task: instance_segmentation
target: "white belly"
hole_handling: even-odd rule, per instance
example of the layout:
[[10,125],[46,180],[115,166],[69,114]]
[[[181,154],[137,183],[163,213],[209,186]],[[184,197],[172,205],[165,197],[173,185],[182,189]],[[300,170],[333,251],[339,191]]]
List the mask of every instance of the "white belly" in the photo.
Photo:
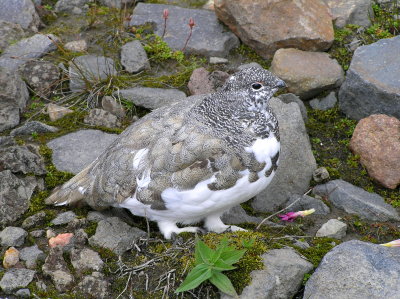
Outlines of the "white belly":
[[147,217],[154,221],[171,220],[175,222],[188,223],[198,222],[200,220],[211,214],[221,214],[230,208],[248,200],[259,193],[268,186],[274,176],[275,170],[266,178],[265,171],[271,168],[272,163],[270,158],[276,155],[280,148],[279,143],[274,136],[268,138],[256,140],[252,146],[245,149],[248,152],[252,152],[259,163],[266,162],[265,168],[258,173],[259,177],[257,181],[250,183],[248,170],[242,172],[242,177],[238,180],[234,186],[228,189],[214,191],[209,189],[207,185],[215,181],[215,176],[209,179],[198,183],[194,189],[182,191],[174,188],[169,188],[160,193],[167,210],[153,210],[150,206],[137,201],[135,196],[128,198],[122,203],[117,206],[127,208],[135,215]]

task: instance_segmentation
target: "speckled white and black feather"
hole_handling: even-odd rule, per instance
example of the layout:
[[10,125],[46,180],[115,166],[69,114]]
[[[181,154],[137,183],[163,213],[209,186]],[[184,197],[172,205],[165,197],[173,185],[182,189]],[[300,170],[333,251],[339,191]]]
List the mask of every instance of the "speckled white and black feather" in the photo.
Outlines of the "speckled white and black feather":
[[220,221],[219,216],[227,209],[251,198],[267,186],[271,180],[278,164],[279,154],[279,129],[277,120],[267,103],[277,89],[284,86],[283,81],[264,69],[248,68],[233,75],[218,92],[192,102],[182,101],[154,111],[128,127],[120,136],[99,158],[56,191],[47,199],[46,203],[66,204],[82,200],[97,209],[113,206],[128,208],[133,214],[146,217],[158,222],[160,229],[166,238],[183,230],[190,231],[195,228],[177,228],[176,223],[191,223],[204,219],[206,228],[218,232],[227,227]]

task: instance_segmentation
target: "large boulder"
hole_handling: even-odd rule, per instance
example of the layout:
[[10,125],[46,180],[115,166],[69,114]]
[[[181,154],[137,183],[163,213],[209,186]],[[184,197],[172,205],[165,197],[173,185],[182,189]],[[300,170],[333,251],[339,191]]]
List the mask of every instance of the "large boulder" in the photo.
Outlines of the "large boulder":
[[350,149],[356,154],[360,155],[360,161],[367,169],[370,176],[387,188],[394,189],[400,184],[400,120],[394,117],[390,117],[386,115],[378,114],[380,115],[372,115],[363,119],[357,124],[350,142]]
[[59,41],[57,37],[51,34],[47,35],[43,34],[36,34],[28,38],[23,39],[14,44],[13,44],[6,48],[0,57],[0,67],[12,70],[16,70],[19,66],[29,61],[29,60],[42,57],[48,53],[57,49],[55,42]]
[[331,59],[327,53],[321,52],[309,52],[291,48],[289,49],[279,49],[275,54],[272,61],[270,71],[272,72],[285,81],[289,92],[293,93],[299,96],[303,99],[309,99],[323,91],[335,88],[340,86],[344,79],[344,73],[341,67],[335,59]]
[[317,167],[315,159],[312,153],[309,139],[298,103],[293,102],[286,104],[277,98],[271,100],[271,106],[278,119],[281,139],[281,151],[279,165],[274,178],[268,187],[258,195],[252,203],[252,207],[258,211],[274,211],[285,203],[292,194],[303,194],[309,187],[313,172]]
[[0,20],[2,20],[18,24],[24,29],[28,29],[32,31],[37,32],[40,24],[40,18],[35,9],[34,3],[30,0],[7,0],[3,1],[0,1]]
[[91,88],[91,86],[97,84],[99,81],[107,79],[110,76],[116,75],[117,73],[113,59],[102,56],[88,55],[85,55],[74,58],[70,63],[69,66],[69,75],[70,81],[69,86],[71,91],[76,92],[80,92]]
[[29,98],[29,93],[27,87],[25,83],[15,72],[6,70],[0,67],[0,132],[14,127],[18,125],[20,121],[20,111],[26,107],[26,104]]
[[396,248],[389,248],[374,244],[363,242],[356,240],[352,240],[339,245],[326,254],[317,269],[305,285],[304,298],[311,299],[317,299],[321,298],[328,299],[354,299],[377,298],[398,298],[400,291],[400,251]]
[[0,20],[0,51],[2,51],[8,47],[11,44],[17,40],[21,39],[25,37],[25,33],[21,26],[18,24],[13,23],[2,20]]
[[187,45],[185,52],[193,54],[222,57],[226,56],[230,50],[238,46],[239,44],[238,38],[230,32],[226,31],[224,27],[220,24],[214,12],[212,11],[200,9],[188,9],[170,5],[152,4],[138,3],[133,12],[129,26],[139,26],[148,23],[155,24],[155,28],[154,33],[162,37],[164,29],[163,10],[168,9],[169,13],[165,35],[163,39],[173,50],[182,50],[189,35],[189,29],[188,22],[191,17],[195,23],[193,29],[192,35]]
[[339,91],[339,107],[348,117],[359,120],[372,114],[386,114],[400,118],[400,85],[398,79],[400,76],[400,36],[388,39],[382,39],[375,43],[357,48],[352,59],[346,78]]
[[285,1],[267,0],[245,0],[239,1],[219,0],[215,0],[214,3],[216,13],[219,19],[223,22],[246,44],[254,48],[258,54],[267,59],[271,58],[277,49],[284,48],[296,48],[308,51],[323,51],[328,49],[331,45],[334,39],[334,35],[331,16],[327,5],[320,0]]
[[355,186],[349,183],[339,179],[340,180],[334,180],[322,185],[318,185],[313,188],[313,193],[320,196],[326,197],[335,207],[343,210],[349,214],[354,214],[364,219],[375,221],[387,221],[392,220],[399,221],[400,217],[396,210],[389,204],[385,203],[384,199],[377,194],[368,192],[361,188]]
[[332,13],[335,26],[342,29],[345,25],[352,24],[367,27],[371,25],[371,19],[373,16],[372,4],[372,0],[323,0],[330,8]]
[[76,174],[92,162],[117,138],[117,134],[110,134],[97,130],[80,130],[52,140],[46,144],[52,151],[52,160],[57,169],[63,171],[67,171]]

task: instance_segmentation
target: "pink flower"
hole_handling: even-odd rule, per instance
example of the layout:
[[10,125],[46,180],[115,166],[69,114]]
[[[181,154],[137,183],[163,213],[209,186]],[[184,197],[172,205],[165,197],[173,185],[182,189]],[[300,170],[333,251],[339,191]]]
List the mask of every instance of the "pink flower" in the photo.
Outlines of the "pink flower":
[[194,27],[195,25],[195,23],[192,17],[191,19],[190,17],[188,25],[190,26],[190,28]]
[[169,14],[169,10],[168,9],[164,9],[163,13],[163,17],[164,19],[168,19]]
[[388,247],[400,247],[400,239],[398,239],[387,243],[381,244],[380,245]]
[[311,214],[315,212],[315,209],[309,209],[311,210],[307,210],[295,212],[290,212],[282,215],[278,215],[279,219],[280,217],[282,221],[284,221],[293,222],[298,216],[304,217]]
[[58,246],[58,245],[63,246],[67,245],[70,241],[73,236],[73,233],[62,233],[64,234],[60,234],[55,237],[49,239],[49,246],[52,248]]

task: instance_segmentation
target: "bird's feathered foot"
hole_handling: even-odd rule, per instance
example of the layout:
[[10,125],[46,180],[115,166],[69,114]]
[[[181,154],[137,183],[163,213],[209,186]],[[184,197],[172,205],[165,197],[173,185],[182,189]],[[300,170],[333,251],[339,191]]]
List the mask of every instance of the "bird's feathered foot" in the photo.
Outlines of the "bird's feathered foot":
[[220,218],[221,215],[217,214],[219,215],[211,215],[205,218],[204,225],[207,230],[212,232],[221,233],[227,231],[233,231],[231,232],[238,231],[248,231],[244,229],[237,226],[224,224]]
[[163,235],[165,239],[170,239],[175,235],[179,234],[183,232],[201,233],[205,233],[205,230],[199,227],[186,227],[180,228],[172,221],[158,221],[157,223],[160,231]]

